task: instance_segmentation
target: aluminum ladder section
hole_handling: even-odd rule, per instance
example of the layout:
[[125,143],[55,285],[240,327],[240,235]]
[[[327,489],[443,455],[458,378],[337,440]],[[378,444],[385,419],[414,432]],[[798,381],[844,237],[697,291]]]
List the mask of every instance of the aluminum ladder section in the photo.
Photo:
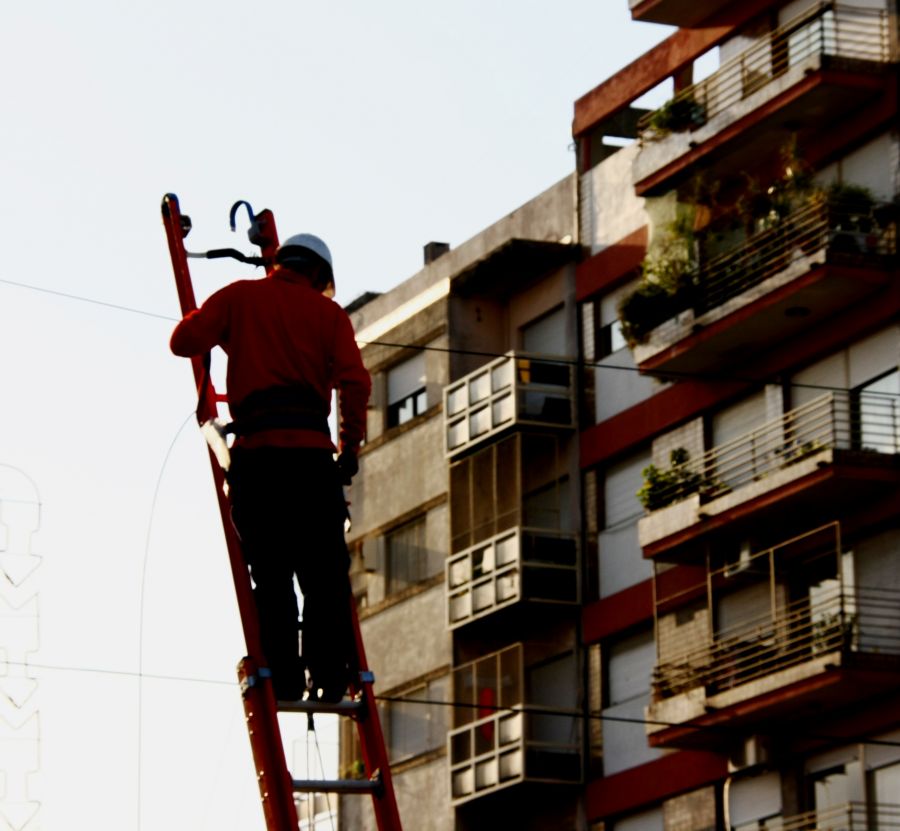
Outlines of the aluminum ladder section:
[[[336,704],[276,701],[263,656],[250,579],[237,535],[230,521],[223,472],[211,450],[209,455],[248,655],[239,662],[237,670],[267,831],[297,831],[298,821],[294,793],[371,794],[378,831],[402,831],[386,750],[373,690],[373,674],[368,670],[354,598],[348,590],[360,673],[357,682],[351,685],[349,697]],[[330,781],[293,779],[288,768],[277,716],[278,711],[301,713],[332,713],[352,718],[357,726],[366,778]],[[162,216],[171,257],[182,316],[195,309],[196,304],[184,241],[191,228],[190,218],[181,213],[178,198],[173,194],[166,194],[162,201]],[[202,357],[191,359],[197,391],[203,394],[197,411],[201,422],[216,416],[218,403],[227,403],[227,396],[217,392],[206,374]],[[273,214],[266,210],[251,218],[250,240],[261,248],[262,258],[268,263],[273,262],[278,240]],[[232,207],[232,223],[235,211],[242,202]]]

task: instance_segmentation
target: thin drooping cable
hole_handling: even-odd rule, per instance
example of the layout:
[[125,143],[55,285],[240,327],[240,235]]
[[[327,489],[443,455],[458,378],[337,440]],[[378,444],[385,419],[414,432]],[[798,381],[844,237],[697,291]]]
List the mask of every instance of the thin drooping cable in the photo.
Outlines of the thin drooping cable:
[[142,767],[143,745],[143,659],[145,592],[147,568],[153,525],[157,503],[165,471],[174,448],[183,430],[196,414],[192,411],[185,419],[175,433],[165,453],[155,485],[149,513],[143,556],[140,586],[139,619],[137,719],[138,724],[137,747],[137,829],[140,831],[142,824]]
[[[574,710],[561,710],[554,708],[523,705],[505,706],[488,704],[386,696],[378,695],[375,699],[386,702],[398,702],[428,706],[447,706],[460,709],[549,717],[577,718],[647,726],[670,728],[681,728],[698,732],[712,732],[745,736],[747,727],[723,725],[697,725],[642,718],[632,718],[621,716],[609,716],[600,712],[592,711],[585,713]],[[865,736],[846,736],[830,735],[798,731],[795,735],[800,738],[832,742],[851,742],[890,747],[900,747],[900,740],[878,739]]]
[[[724,731],[728,726],[704,725],[689,725],[684,723],[611,715],[596,711],[583,712],[574,710],[532,706],[506,706],[436,699],[423,699],[384,695],[376,695],[375,700],[387,703],[400,703],[460,709],[494,711],[551,717],[572,718],[646,726],[679,727],[697,731]],[[183,683],[202,683],[225,687],[238,687],[237,681],[162,674],[140,674],[133,671],[88,667],[42,664],[8,661],[9,666],[28,666],[35,669],[70,672],[81,672],[133,677]],[[810,738],[841,742],[869,743],[891,747],[900,747],[900,740],[876,739],[867,736],[855,734],[828,736],[798,731],[793,734],[800,738]]]
[[[596,361],[587,361],[565,358],[541,358],[542,362],[603,370],[638,373],[646,377],[653,377],[655,373],[663,380],[697,380],[717,383],[730,382],[752,384],[781,383],[788,388],[818,390],[824,392],[847,392],[846,388],[826,385],[794,382],[770,377],[744,377],[733,375],[678,371],[642,372],[637,366],[622,366]],[[11,280],[0,278],[1,283],[113,309],[142,315],[178,323],[179,318],[95,299]],[[507,353],[384,341],[358,341],[360,346],[380,346],[408,350],[431,351],[490,358],[506,357]],[[900,393],[877,393],[885,398],[900,398]]]
[[[578,367],[593,369],[638,373],[645,377],[652,378],[658,376],[661,381],[678,380],[694,380],[715,383],[742,383],[750,385],[777,383],[791,389],[805,389],[826,392],[848,392],[847,388],[827,385],[791,381],[770,377],[743,377],[739,375],[677,371],[642,372],[638,366],[623,366],[605,363],[601,361],[587,361],[576,358],[552,357],[521,355],[523,359],[531,359],[542,364]],[[510,353],[506,353],[418,344],[407,344],[383,341],[358,341],[359,346],[378,346],[415,351],[431,351],[459,355],[490,358],[501,358],[510,357]],[[876,393],[885,397],[900,398],[900,393]]]
[[60,297],[114,309],[170,321],[177,322],[179,318],[152,312],[137,308],[120,305],[109,302],[31,284],[0,278],[0,283]]

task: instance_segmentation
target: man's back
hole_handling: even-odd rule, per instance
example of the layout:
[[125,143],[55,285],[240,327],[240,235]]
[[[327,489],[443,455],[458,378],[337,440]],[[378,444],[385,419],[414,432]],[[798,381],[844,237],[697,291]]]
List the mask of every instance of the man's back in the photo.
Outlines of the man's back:
[[[172,334],[171,347],[175,354],[187,356],[199,354],[219,345],[228,353],[227,388],[232,407],[240,405],[251,392],[278,387],[304,387],[322,403],[325,413],[330,408],[331,390],[337,389],[341,397],[341,443],[356,448],[363,437],[366,404],[371,380],[362,364],[348,316],[337,304],[312,287],[306,279],[285,269],[278,269],[273,276],[257,280],[243,280],[230,284],[210,297],[201,309],[185,318]],[[313,445],[326,446],[311,437],[307,437]]]

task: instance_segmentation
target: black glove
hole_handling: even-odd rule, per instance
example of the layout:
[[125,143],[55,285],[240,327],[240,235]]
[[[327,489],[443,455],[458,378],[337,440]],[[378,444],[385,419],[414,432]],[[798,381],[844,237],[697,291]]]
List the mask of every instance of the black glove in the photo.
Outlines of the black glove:
[[337,464],[341,477],[342,485],[350,486],[352,478],[358,472],[359,468],[358,459],[356,453],[346,450],[338,455]]

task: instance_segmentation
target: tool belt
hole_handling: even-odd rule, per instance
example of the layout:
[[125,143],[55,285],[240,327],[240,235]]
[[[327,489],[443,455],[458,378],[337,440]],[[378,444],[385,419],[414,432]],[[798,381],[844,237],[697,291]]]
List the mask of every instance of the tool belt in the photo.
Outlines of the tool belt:
[[270,387],[252,392],[239,404],[231,407],[233,420],[225,429],[225,433],[232,433],[238,437],[251,435],[265,430],[282,429],[300,429],[318,431],[330,437],[327,404],[309,387],[300,385]]

